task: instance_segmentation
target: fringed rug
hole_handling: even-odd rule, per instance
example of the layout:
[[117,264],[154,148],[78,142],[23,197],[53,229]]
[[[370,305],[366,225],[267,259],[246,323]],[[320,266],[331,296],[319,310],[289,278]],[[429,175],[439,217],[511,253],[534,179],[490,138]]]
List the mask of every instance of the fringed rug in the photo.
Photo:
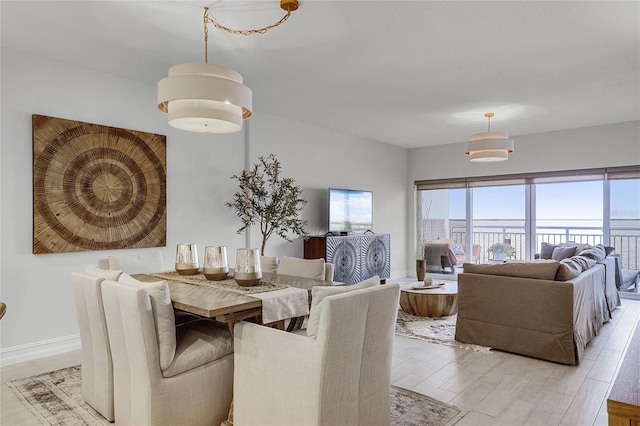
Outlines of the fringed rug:
[[456,315],[437,318],[414,316],[399,309],[396,327],[395,334],[401,336],[425,341],[433,343],[441,344],[479,352],[490,352],[490,348],[478,345],[459,342],[455,340]]
[[[43,425],[112,425],[108,421],[84,402],[82,398],[80,366],[75,366],[39,375],[12,381],[6,383]],[[467,413],[455,407],[426,396],[392,386],[391,395],[391,425],[396,426],[425,426],[448,425],[455,423]]]

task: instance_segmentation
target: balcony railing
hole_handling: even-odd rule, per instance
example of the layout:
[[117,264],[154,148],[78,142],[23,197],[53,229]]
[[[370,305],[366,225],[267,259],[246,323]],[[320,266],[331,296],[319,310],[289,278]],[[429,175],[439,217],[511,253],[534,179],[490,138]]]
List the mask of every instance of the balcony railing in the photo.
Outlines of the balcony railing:
[[[543,226],[536,234],[536,247],[538,251],[543,241],[552,244],[558,244],[569,242],[592,245],[601,244],[614,247],[616,253],[621,255],[621,265],[623,269],[629,269],[640,270],[640,231],[639,227],[612,226],[610,230],[610,236],[608,244],[603,243],[602,228],[595,227],[549,226]],[[486,250],[495,243],[508,241],[516,250],[515,259],[526,259],[526,234],[523,226],[503,225],[490,225],[484,224],[473,231],[472,243],[481,245],[480,263],[490,260],[490,253]],[[457,243],[466,243],[466,226],[464,221],[450,220],[450,237]]]

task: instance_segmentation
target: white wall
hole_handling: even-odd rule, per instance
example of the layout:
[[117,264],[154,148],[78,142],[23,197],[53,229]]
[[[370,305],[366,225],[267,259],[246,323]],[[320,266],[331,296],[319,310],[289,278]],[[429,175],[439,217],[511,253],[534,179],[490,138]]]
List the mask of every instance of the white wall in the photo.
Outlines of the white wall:
[[[507,161],[486,163],[471,163],[465,155],[465,143],[436,146],[409,150],[407,193],[415,192],[414,181],[421,180],[462,177],[495,175],[545,171],[568,170],[631,165],[640,165],[640,121],[628,122],[527,135],[513,136],[516,148]],[[414,205],[407,208],[409,233],[408,249],[415,245],[415,222],[413,218]],[[413,203],[416,196],[409,195],[408,199]],[[412,267],[413,260],[409,260],[407,268]]]
[[[205,245],[226,245],[233,263],[236,248],[245,246],[245,237],[234,232],[241,225],[234,213],[224,205],[236,189],[236,184],[230,177],[243,169],[245,162],[245,136],[243,132],[230,135],[200,135],[176,130],[167,125],[165,116],[156,110],[156,87],[55,62],[2,48],[1,68],[0,219],[0,300],[7,302],[8,310],[1,322],[0,347],[1,362],[6,364],[78,347],[78,330],[69,275],[109,252],[90,252],[38,255],[32,255],[32,149],[31,114],[40,114],[167,135],[167,246],[161,249],[166,263],[173,264],[176,243],[195,242],[203,253]],[[283,164],[285,176],[295,178],[308,202],[302,217],[310,222],[310,232],[319,232],[326,217],[326,189],[330,186],[369,189],[374,191],[375,232],[392,234],[392,276],[405,276],[406,218],[407,199],[406,190],[406,150],[348,136],[254,111],[250,126],[251,163],[259,156],[274,153]],[[266,254],[302,256],[302,242],[287,243],[276,236],[269,241]],[[261,239],[255,233],[251,237],[251,246],[258,247]],[[150,251],[154,249],[121,250],[128,254]]]

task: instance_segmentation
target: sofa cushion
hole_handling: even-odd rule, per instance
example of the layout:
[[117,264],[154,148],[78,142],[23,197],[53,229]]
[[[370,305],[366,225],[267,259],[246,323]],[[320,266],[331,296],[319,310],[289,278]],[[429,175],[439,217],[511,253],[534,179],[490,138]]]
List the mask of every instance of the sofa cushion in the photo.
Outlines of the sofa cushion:
[[551,243],[542,242],[541,244],[540,255],[540,259],[550,259],[552,258],[553,250],[558,247],[560,247],[558,245],[550,244]]
[[582,266],[577,262],[574,261],[573,258],[567,258],[560,261],[560,262],[555,278],[556,281],[567,281],[578,276],[583,270]]
[[171,364],[174,358],[176,349],[176,333],[175,318],[168,285],[166,281],[153,282],[151,283],[138,281],[126,273],[122,273],[117,281],[123,284],[145,289],[149,293],[156,324],[156,331],[160,360],[160,367],[163,371]]
[[575,246],[576,249],[575,254],[577,255],[584,250],[591,248],[592,248],[592,246],[588,244],[576,243],[565,243],[560,246],[568,247],[566,246]]
[[552,254],[551,259],[558,261],[574,256],[576,253],[576,248],[575,244],[570,246],[561,246],[554,248]]
[[603,261],[607,256],[605,247],[601,244],[600,244],[580,252],[579,255],[585,257],[592,259],[599,263]]
[[531,261],[515,261],[498,264],[474,264],[468,263],[464,264],[464,273],[470,273],[517,277],[550,280],[554,280],[559,266],[559,262],[551,259],[542,259]]
[[313,338],[317,337],[318,330],[320,322],[321,304],[322,300],[326,297],[329,296],[380,285],[380,281],[379,276],[375,276],[356,284],[349,286],[314,286],[312,289],[312,300],[307,328],[307,336]]
[[587,257],[577,255],[570,258],[563,259],[560,263],[555,278],[556,281],[567,281],[574,278],[584,271],[596,265],[596,261]]

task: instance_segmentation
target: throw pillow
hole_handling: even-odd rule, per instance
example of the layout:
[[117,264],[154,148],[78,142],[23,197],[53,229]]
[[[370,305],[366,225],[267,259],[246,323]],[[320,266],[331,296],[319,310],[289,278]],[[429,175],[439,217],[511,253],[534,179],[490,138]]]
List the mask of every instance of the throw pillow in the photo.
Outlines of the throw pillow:
[[451,248],[454,254],[457,255],[465,255],[465,252],[462,244],[454,243],[455,244],[451,244]]
[[540,255],[540,259],[551,259],[552,257],[553,251],[558,245],[551,244],[544,242],[541,243]]
[[117,281],[120,283],[144,289],[148,292],[150,298],[156,325],[156,332],[158,343],[160,362],[160,367],[163,371],[171,364],[174,358],[176,349],[176,333],[175,318],[170,296],[168,284],[166,281],[153,282],[151,283],[138,281],[126,273],[122,273]]
[[150,252],[132,255],[113,256],[109,255],[109,269],[120,269],[130,274],[143,273],[160,272],[165,270],[162,254],[159,250],[158,251]]
[[278,264],[278,260],[277,257],[273,257],[261,256],[260,259],[261,271],[264,273],[277,273]]
[[280,261],[277,268],[277,274],[294,276],[315,279],[324,280],[325,276],[325,259],[303,259],[284,256]]
[[582,266],[572,258],[566,258],[561,261],[556,274],[555,279],[557,281],[567,281],[579,275],[583,270]]
[[569,258],[575,255],[576,253],[576,245],[572,246],[562,247],[562,246],[554,248],[551,258],[553,260],[560,261],[564,259]]
[[121,270],[102,269],[94,265],[88,265],[85,269],[85,273],[97,277],[103,278],[106,280],[117,281],[119,277],[122,272]]
[[312,289],[312,299],[307,329],[307,336],[316,339],[320,322],[321,306],[322,301],[325,297],[333,295],[380,285],[380,280],[377,275],[359,283],[349,286],[314,286]]
[[604,261],[607,255],[605,247],[601,243],[589,249],[583,250],[580,254],[581,256],[589,258],[594,260],[598,263]]

